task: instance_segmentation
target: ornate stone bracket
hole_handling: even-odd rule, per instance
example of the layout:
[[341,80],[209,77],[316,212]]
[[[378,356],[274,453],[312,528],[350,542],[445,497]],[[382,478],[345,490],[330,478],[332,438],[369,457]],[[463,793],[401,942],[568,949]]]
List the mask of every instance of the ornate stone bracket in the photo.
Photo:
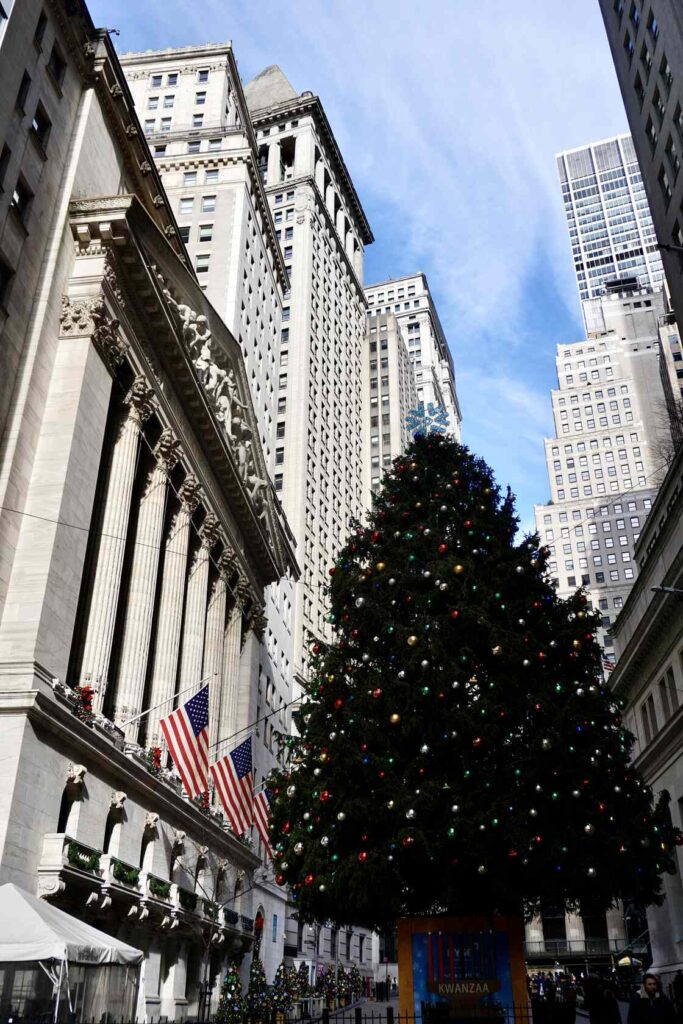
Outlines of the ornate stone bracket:
[[159,814],[156,812],[148,812],[146,815],[144,829],[148,834],[153,832],[156,836],[159,818]]
[[66,780],[67,783],[75,786],[83,786],[88,768],[81,764],[70,764],[67,769]]
[[193,474],[188,474],[180,488],[179,493],[179,497],[181,504],[187,508],[190,513],[193,513],[199,505],[202,499],[202,494],[200,486],[196,478]]
[[180,454],[180,443],[170,428],[165,428],[162,432],[153,450],[153,454],[160,466],[164,469],[166,473],[170,473],[179,460]]
[[126,800],[127,800],[127,794],[123,791],[112,791],[110,806],[112,810],[122,811]]

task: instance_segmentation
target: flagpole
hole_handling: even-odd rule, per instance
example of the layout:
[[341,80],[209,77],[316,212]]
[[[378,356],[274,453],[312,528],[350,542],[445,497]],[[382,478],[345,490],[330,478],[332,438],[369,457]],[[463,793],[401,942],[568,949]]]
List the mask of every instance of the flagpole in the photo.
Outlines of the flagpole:
[[213,677],[219,675],[217,671],[208,675],[199,681],[199,683],[194,683],[187,687],[177,692],[170,697],[166,698],[157,704],[136,715],[124,722],[118,725],[118,729],[124,729],[132,723],[140,719],[187,692],[197,687],[199,687],[205,682]]

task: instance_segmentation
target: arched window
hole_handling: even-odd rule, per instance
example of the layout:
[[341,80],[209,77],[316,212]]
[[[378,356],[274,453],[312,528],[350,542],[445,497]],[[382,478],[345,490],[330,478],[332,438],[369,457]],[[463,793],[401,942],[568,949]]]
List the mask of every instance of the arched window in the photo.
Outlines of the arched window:
[[114,808],[110,808],[106,819],[103,846],[103,853],[109,853],[114,827],[119,820],[115,812]]
[[67,784],[63,790],[58,818],[57,833],[64,833],[68,831],[68,823],[71,811],[75,798],[72,787]]

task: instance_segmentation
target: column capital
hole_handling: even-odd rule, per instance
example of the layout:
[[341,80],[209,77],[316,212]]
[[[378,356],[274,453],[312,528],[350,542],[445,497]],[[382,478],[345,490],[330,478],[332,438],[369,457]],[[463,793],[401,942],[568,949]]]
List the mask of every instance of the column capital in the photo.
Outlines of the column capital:
[[202,492],[199,483],[194,475],[188,474],[182,484],[179,491],[179,498],[184,508],[191,514],[196,510],[202,499]]
[[237,597],[241,605],[243,606],[248,602],[255,602],[255,597],[252,589],[246,577],[240,575],[240,576],[236,585],[236,591]]
[[200,535],[202,539],[202,546],[208,550],[212,549],[220,538],[220,527],[218,519],[213,513],[208,512],[199,530]]
[[108,314],[105,304],[101,296],[73,299],[65,295],[62,299],[62,306],[60,316],[60,332],[63,337],[79,337],[90,336],[103,360],[111,372],[115,373],[125,356],[129,346],[119,334],[119,321]]
[[170,428],[165,428],[162,432],[153,450],[153,454],[158,464],[159,468],[163,469],[168,475],[175,466],[180,458],[180,443],[173,432]]
[[263,606],[256,603],[250,612],[248,625],[261,640],[263,638],[268,622]]
[[127,394],[124,399],[124,403],[130,407],[129,413],[130,417],[136,419],[139,424],[143,424],[153,412],[153,403],[154,391],[148,384],[143,374],[136,376]]
[[237,556],[234,550],[226,541],[223,541],[224,549],[218,561],[218,566],[219,574],[227,580],[233,575],[238,563]]

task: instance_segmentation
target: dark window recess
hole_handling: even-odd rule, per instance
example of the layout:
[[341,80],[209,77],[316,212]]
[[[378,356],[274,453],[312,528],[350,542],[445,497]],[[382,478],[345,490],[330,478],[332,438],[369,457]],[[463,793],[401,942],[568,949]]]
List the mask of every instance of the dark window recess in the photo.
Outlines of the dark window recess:
[[41,103],[39,103],[36,109],[32,122],[31,128],[34,133],[37,140],[43,149],[46,149],[52,125]]
[[44,11],[41,11],[39,17],[34,35],[34,45],[41,49],[44,38],[47,25],[47,17]]
[[3,305],[7,296],[9,285],[13,275],[13,270],[0,255],[0,305]]
[[28,73],[25,71],[22,78],[15,103],[16,108],[23,113],[25,112],[26,103],[31,85],[31,79]]
[[189,243],[190,237],[190,226],[179,226],[179,234],[182,242],[186,244]]
[[24,223],[26,221],[33,195],[23,179],[19,179],[14,189],[10,206],[19,216]]
[[55,43],[52,48],[49,60],[48,59],[47,68],[56,84],[61,87],[63,83],[66,72],[66,63],[56,43]]
[[8,145],[4,143],[0,156],[0,191],[3,190],[5,177],[11,156],[11,151]]

